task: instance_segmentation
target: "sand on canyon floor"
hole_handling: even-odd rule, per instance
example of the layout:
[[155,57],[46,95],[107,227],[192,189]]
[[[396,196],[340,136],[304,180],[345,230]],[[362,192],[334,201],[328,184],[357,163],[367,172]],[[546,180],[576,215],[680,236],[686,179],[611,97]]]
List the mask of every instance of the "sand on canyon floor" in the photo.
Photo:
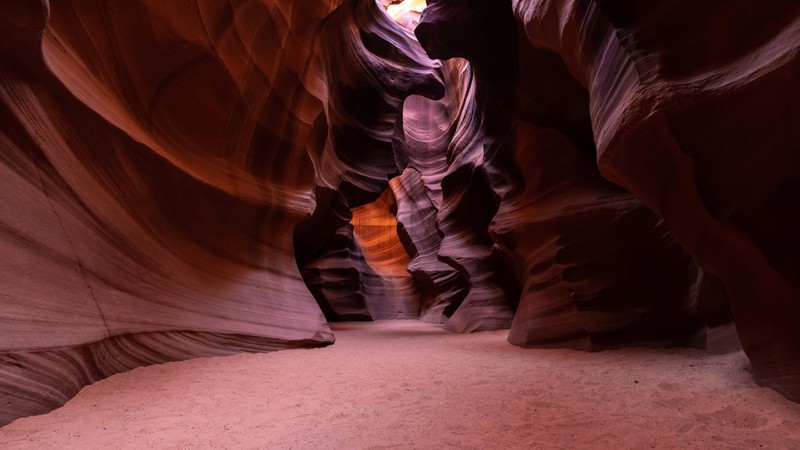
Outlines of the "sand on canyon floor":
[[0,448],[62,449],[67,448],[169,448],[390,449],[606,448],[800,448],[800,406],[752,382],[747,358],[740,352],[722,356],[689,349],[629,349],[591,353],[566,350],[526,350],[507,344],[505,331],[453,335],[434,325],[413,321],[333,324],[337,342],[330,347],[200,359],[139,368],[89,385],[63,407],[45,415],[19,419],[0,430]]

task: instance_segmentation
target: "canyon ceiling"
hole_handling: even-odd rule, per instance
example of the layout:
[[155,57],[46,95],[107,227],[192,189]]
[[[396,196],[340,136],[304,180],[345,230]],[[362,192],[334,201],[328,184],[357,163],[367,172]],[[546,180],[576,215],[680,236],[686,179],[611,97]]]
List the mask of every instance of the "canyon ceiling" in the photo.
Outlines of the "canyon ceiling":
[[394,21],[376,0],[191,0],[187,1],[13,0],[0,4],[0,340],[0,424],[58,407],[88,383],[137,366],[195,357],[333,344],[328,321],[417,318],[460,332],[509,328],[509,342],[521,346],[599,350],[629,345],[706,347],[716,353],[744,347],[756,381],[800,401],[800,4],[795,0],[752,1],[626,0],[428,0],[427,8],[394,6]]

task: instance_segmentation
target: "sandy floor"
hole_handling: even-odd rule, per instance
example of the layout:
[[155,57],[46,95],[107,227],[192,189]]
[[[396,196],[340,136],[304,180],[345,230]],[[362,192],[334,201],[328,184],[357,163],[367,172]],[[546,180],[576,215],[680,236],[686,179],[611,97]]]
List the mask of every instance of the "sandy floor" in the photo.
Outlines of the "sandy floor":
[[338,343],[328,348],[202,359],[141,368],[111,377],[86,388],[65,406],[47,415],[20,419],[0,430],[0,448],[284,448],[432,448],[770,448],[800,448],[800,406],[752,383],[743,353],[715,357],[696,350],[656,350],[632,349],[591,354],[564,350],[524,350],[505,343],[505,331],[462,335],[449,334],[433,326],[413,321],[338,324],[335,328]]

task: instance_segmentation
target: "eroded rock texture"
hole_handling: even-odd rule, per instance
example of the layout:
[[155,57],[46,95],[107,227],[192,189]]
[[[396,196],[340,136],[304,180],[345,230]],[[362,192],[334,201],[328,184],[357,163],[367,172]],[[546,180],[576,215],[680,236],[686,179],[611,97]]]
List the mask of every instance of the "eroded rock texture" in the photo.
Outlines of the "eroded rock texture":
[[523,36],[520,41],[520,81],[517,91],[516,138],[517,163],[525,181],[525,192],[503,203],[492,228],[498,239],[515,258],[518,276],[524,286],[508,341],[521,346],[549,346],[598,349],[631,344],[705,346],[705,327],[697,311],[698,268],[675,240],[664,223],[629,192],[604,180],[596,168],[591,131],[588,94],[570,75],[559,56],[551,51],[534,49]]
[[[298,262],[321,307],[330,319],[379,319],[417,316],[419,309],[417,287],[409,276],[397,274],[397,264],[390,261],[381,269],[369,263],[354,236],[350,209],[368,208],[360,217],[368,228],[369,215],[379,223],[389,217],[378,218],[377,211],[389,212],[381,196],[389,187],[389,178],[400,174],[407,164],[408,156],[403,150],[395,151],[394,138],[397,127],[402,125],[403,101],[410,96],[440,97],[444,94],[439,63],[427,58],[411,32],[399,26],[373,1],[351,1],[332,12],[322,25],[315,53],[322,87],[321,96],[326,99],[325,113],[318,118],[318,141],[314,154],[320,188],[332,193],[332,199],[317,204],[317,209],[309,223],[302,224],[295,237]],[[382,222],[379,235],[371,231],[368,253],[394,255],[403,247],[393,247],[397,231]],[[383,206],[366,207],[376,200]]]
[[519,345],[599,349],[631,344],[708,346],[720,351],[737,344],[730,334],[732,317],[758,380],[800,400],[799,261],[800,125],[795,107],[799,100],[800,6],[790,0],[777,0],[764,9],[742,0],[711,6],[671,0],[652,5],[634,1],[436,0],[393,9],[397,23],[384,12],[391,0],[198,0],[190,2],[6,1],[0,8],[0,255],[0,424],[59,406],[88,382],[140,365],[200,356],[333,343],[326,320],[419,317],[461,332],[511,327],[509,341]]
[[335,6],[321,1],[271,3],[249,2],[58,2],[8,2],[0,6],[2,61],[0,80],[0,181],[2,196],[0,223],[2,306],[0,313],[0,423],[57,407],[89,382],[135,366],[191,357],[332,343],[334,338],[294,263],[292,240],[295,227],[314,210],[315,173],[307,149],[307,136],[323,106],[306,85],[303,60],[290,55],[309,55],[315,27]]
[[650,5],[637,2],[588,1],[568,2],[514,1],[515,10],[533,46],[552,49],[562,57],[569,71],[587,91],[600,171],[606,178],[626,188],[663,219],[679,242],[704,270],[722,283],[729,298],[741,342],[752,362],[755,379],[795,399],[800,399],[800,291],[797,274],[800,162],[797,104],[800,94],[796,81],[800,72],[800,5],[793,1],[776,1],[767,10],[745,0],[702,6],[679,0]]
[[419,320],[436,323],[443,323],[449,318],[467,294],[468,288],[465,275],[454,267],[438,257],[442,239],[437,223],[437,209],[425,188],[426,184],[418,170],[410,167],[401,176],[392,180],[392,189],[397,199],[397,219],[399,226],[398,233],[410,258],[407,269],[413,276],[421,290]]
[[354,236],[363,253],[366,262],[375,272],[373,276],[366,278],[365,293],[371,298],[368,302],[372,310],[371,316],[376,319],[418,318],[420,314],[420,302],[418,285],[408,270],[409,257],[399,238],[397,231],[398,224],[396,216],[397,207],[394,195],[391,189],[387,189],[375,202],[353,209],[353,218]]
[[568,347],[590,350],[633,344],[705,346],[704,325],[697,312],[696,282],[699,270],[674,239],[664,223],[629,193],[601,179],[593,161],[578,151],[564,135],[552,129],[540,128],[521,122],[518,126],[518,156],[526,181],[525,194],[505,203],[495,219],[494,230],[517,260],[518,275],[524,284],[519,306],[508,339],[516,345],[542,347]]
[[445,324],[448,329],[455,331],[476,331],[508,327],[513,317],[517,291],[510,262],[489,235],[488,227],[501,202],[516,182],[508,157],[511,148],[508,141],[517,63],[515,22],[509,3],[501,1],[491,5],[475,2],[445,2],[428,2],[415,33],[430,57],[441,59],[463,58],[469,62],[460,72],[457,110],[447,151],[447,170],[441,182],[442,200],[437,219],[443,237],[438,254],[440,260],[447,262],[467,278],[469,289],[460,304],[450,305],[455,311]]

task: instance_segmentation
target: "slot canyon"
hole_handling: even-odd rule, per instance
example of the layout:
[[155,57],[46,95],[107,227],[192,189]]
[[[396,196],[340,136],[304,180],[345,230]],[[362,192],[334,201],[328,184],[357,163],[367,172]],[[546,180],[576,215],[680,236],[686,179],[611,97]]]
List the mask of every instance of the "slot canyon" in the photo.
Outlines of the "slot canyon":
[[[748,365],[744,380],[800,423],[800,354],[800,1],[640,0],[130,0],[7,0],[0,5],[0,415],[0,435],[26,418],[55,411],[91,384],[141,367],[213,357],[245,358],[275,351],[284,359],[361,348],[352,335],[376,341],[363,347],[380,354],[381,328],[408,335],[428,362],[453,357],[421,350],[434,340],[449,349],[498,337],[519,362],[517,377],[526,378],[525,365],[561,349],[581,365],[597,354],[607,355],[609,371],[632,356],[675,362],[683,350],[693,358],[714,357],[734,377],[736,354]],[[408,443],[393,448],[442,448]]]

